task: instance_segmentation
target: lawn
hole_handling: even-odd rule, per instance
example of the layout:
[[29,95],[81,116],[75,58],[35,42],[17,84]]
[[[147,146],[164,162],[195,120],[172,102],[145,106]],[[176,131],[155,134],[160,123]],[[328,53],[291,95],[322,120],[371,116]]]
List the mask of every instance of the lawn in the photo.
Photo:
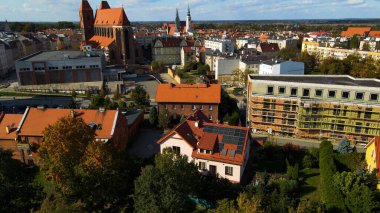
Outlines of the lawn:
[[300,177],[304,178],[304,183],[301,187],[300,192],[301,199],[317,201],[320,201],[320,195],[321,191],[320,186],[320,174],[319,169],[311,168],[313,169],[304,169],[300,171]]

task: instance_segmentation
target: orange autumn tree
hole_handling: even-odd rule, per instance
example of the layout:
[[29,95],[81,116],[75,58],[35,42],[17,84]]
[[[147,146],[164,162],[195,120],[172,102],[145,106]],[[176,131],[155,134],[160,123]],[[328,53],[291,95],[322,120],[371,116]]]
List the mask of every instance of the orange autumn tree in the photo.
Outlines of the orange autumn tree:
[[44,132],[44,141],[41,146],[40,151],[40,155],[43,162],[41,169],[41,173],[45,182],[44,187],[47,194],[53,191],[59,194],[55,197],[61,197],[76,202],[83,202],[85,211],[99,211],[110,210],[115,207],[113,204],[118,203],[117,209],[123,203],[121,194],[125,193],[126,187],[122,184],[126,177],[126,172],[120,166],[120,159],[114,159],[121,155],[115,151],[112,145],[103,143],[95,140],[95,132],[80,118],[75,118],[68,116],[59,120],[54,124],[46,128]]

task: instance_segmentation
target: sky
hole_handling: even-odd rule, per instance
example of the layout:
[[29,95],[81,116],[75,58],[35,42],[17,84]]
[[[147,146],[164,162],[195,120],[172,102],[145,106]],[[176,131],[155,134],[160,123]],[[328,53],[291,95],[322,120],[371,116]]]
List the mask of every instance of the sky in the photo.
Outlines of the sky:
[[[190,4],[192,16],[192,20],[267,20],[290,19],[329,19],[352,18],[380,18],[380,0],[263,0],[185,0],[181,1],[175,0],[109,0],[110,7],[119,7],[123,6],[130,21],[172,21],[175,17],[175,9],[178,8],[181,20],[186,20],[187,4]],[[50,22],[61,21],[79,21],[78,11],[81,0],[0,0],[0,20],[17,21],[46,21]],[[100,5],[100,0],[88,0],[94,10]]]

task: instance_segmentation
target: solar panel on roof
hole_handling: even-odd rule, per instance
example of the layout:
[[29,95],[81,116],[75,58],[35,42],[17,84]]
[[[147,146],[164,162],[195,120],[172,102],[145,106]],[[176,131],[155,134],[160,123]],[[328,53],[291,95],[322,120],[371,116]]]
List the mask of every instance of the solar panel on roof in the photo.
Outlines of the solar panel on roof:
[[222,153],[223,156],[226,156],[227,152],[227,150],[223,148]]
[[230,153],[230,157],[234,157],[235,155],[235,150],[231,150]]
[[219,143],[219,150],[222,150],[223,148],[223,143]]

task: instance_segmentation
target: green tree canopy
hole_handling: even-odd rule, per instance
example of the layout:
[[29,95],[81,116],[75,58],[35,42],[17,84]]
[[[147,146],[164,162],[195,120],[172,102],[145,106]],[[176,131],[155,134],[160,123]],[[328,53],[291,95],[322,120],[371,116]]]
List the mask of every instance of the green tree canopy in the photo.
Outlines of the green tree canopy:
[[144,88],[142,86],[138,85],[132,90],[131,98],[132,97],[137,105],[142,105],[146,103],[149,99],[148,98],[148,94]]

